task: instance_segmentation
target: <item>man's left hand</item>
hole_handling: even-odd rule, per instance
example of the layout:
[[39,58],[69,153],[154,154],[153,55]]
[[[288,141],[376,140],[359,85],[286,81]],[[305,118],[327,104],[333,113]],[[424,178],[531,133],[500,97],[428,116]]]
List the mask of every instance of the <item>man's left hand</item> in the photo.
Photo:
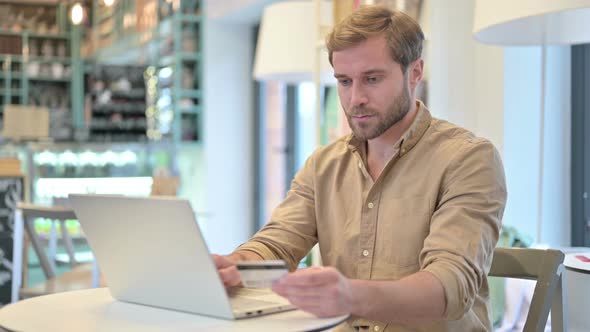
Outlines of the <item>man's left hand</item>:
[[343,315],[351,313],[354,301],[350,281],[334,268],[330,267],[313,267],[305,269],[299,270],[292,273],[287,274],[273,284],[272,290],[286,298],[294,305],[302,310],[313,314],[319,317],[329,317]]

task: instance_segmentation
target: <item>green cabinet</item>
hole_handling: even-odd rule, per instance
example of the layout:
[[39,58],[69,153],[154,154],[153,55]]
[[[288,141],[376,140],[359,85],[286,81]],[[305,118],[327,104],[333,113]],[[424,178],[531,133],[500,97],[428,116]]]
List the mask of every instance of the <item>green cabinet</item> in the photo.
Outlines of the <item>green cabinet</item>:
[[178,142],[189,141],[199,141],[201,137],[202,99],[202,22],[203,0],[182,0],[178,1],[156,0],[142,1],[120,0],[112,7],[107,7],[94,3],[93,32],[92,40],[95,46],[91,59],[98,63],[122,65],[141,65],[146,67],[147,131],[148,139]]
[[200,119],[202,107],[201,74],[201,63],[200,32],[200,17],[193,14],[187,14],[177,11],[164,23],[172,25],[172,33],[162,39],[164,43],[168,43],[173,46],[168,49],[164,48],[157,63],[158,73],[158,112],[166,118],[171,118],[167,113],[172,113],[171,135],[175,141],[185,140],[190,141],[198,140],[200,132]]
[[86,111],[87,140],[93,142],[143,142],[147,140],[146,101],[146,91],[144,79],[146,68],[142,66],[129,66],[88,64],[85,84],[87,88],[85,93]]
[[[102,121],[100,117],[88,117],[87,113],[95,111],[87,106],[89,87],[85,89],[84,68],[92,65],[119,66],[141,66],[147,69],[145,75],[152,75],[151,88],[145,85],[147,104],[145,112],[147,121],[145,138],[176,142],[198,142],[202,136],[202,42],[203,0],[141,0],[119,0],[111,7],[104,6],[101,1],[93,1],[89,11],[91,29],[83,39],[83,27],[70,25],[68,18],[68,5],[64,3],[43,5],[35,5],[15,3],[6,4],[0,3],[0,105],[15,104],[46,106],[50,109],[51,136],[58,140],[94,140],[91,133],[102,124],[91,123],[95,118]],[[87,51],[83,60],[80,51]],[[15,19],[2,18],[7,15]]]
[[82,94],[77,91],[81,88],[82,79],[81,60],[79,56],[79,28],[71,26],[67,20],[67,8],[64,4],[54,5],[31,5],[14,3],[0,4],[0,11],[5,17],[0,24],[0,105],[14,104],[44,106],[50,110],[50,135],[56,140],[72,140],[75,129],[81,127],[82,101]]

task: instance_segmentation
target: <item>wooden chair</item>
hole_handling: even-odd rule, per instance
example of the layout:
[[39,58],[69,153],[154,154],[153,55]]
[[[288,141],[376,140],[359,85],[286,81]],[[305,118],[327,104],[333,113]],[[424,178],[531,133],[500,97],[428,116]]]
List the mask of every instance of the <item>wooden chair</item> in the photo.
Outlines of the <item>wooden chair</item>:
[[69,291],[88,289],[100,286],[102,287],[106,285],[102,279],[97,282],[93,281],[93,277],[94,269],[91,263],[86,264],[81,264],[66,272],[56,277],[47,280],[39,284],[28,287],[22,288],[19,293],[21,299]]
[[512,248],[496,248],[494,254],[489,276],[537,280],[523,332],[543,332],[551,310],[551,332],[562,332],[567,330],[567,324],[564,318],[565,306],[563,288],[564,255],[561,251],[548,249],[549,250]]
[[[49,207],[19,202],[15,215],[12,285],[12,302],[16,301],[21,297],[29,297],[50,294],[63,291],[75,290],[94,287],[98,286],[98,277],[94,275],[91,264],[77,266],[73,243],[65,225],[65,220],[77,219],[73,210],[69,207],[57,206]],[[60,223],[61,236],[72,270],[56,277],[55,265],[53,261],[54,257],[48,257],[45,251],[44,246],[35,229],[34,221],[38,218],[44,218]],[[47,281],[31,288],[23,288],[23,268],[26,264],[23,257],[24,249],[24,231],[30,241],[39,260],[43,272]]]

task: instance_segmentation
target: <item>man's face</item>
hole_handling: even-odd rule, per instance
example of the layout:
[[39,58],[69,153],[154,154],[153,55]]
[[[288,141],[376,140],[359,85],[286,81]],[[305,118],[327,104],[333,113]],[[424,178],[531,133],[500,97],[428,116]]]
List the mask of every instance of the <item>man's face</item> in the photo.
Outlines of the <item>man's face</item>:
[[401,66],[391,58],[385,37],[377,36],[368,39],[355,47],[335,52],[332,57],[335,76],[338,81],[338,91],[341,102],[350,127],[356,137],[365,140],[370,140],[380,136],[405,116],[410,109],[411,97],[408,76],[403,73]]

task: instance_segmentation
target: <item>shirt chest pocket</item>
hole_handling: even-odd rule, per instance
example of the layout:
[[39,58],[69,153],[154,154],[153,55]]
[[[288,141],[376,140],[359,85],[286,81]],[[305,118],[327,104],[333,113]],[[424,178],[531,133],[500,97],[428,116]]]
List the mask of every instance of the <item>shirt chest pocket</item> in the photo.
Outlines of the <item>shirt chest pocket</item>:
[[419,256],[423,247],[424,241],[429,232],[431,214],[429,202],[425,197],[408,197],[406,198],[399,198],[382,200],[380,204],[376,238],[376,259],[387,265],[391,265],[395,267],[406,267],[419,264]]

